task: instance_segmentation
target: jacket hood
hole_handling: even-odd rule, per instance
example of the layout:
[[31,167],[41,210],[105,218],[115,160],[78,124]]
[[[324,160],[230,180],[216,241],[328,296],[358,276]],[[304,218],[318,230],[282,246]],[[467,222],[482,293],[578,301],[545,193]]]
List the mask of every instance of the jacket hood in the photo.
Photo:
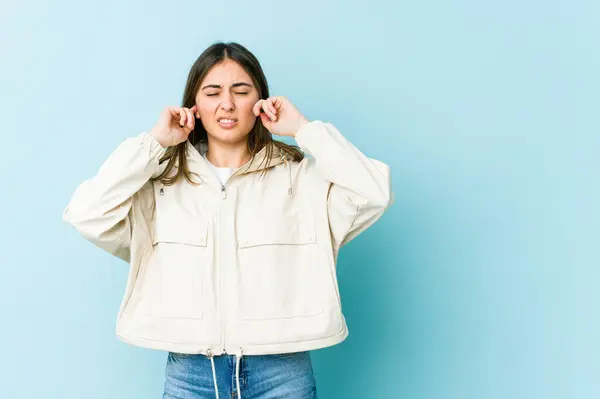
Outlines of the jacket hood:
[[[234,170],[232,176],[241,175],[249,173],[261,171],[275,167],[281,164],[285,164],[288,170],[289,174],[288,194],[292,196],[292,175],[291,166],[287,154],[277,146],[272,145],[272,151],[269,158],[267,158],[267,146],[264,146],[254,157],[244,164]],[[208,162],[203,156],[208,150],[208,143],[204,141],[200,141],[194,145],[188,140],[186,143],[186,158],[190,172],[195,174],[204,182],[220,188],[221,184]]]
[[[285,162],[286,154],[279,147],[272,145],[273,149],[270,160],[267,159],[267,146],[263,147],[255,156],[255,157],[238,168],[234,170],[234,175],[237,175],[259,171],[273,167]],[[207,142],[203,141],[198,142],[194,147],[188,139],[187,144],[187,157],[190,168],[192,171],[192,165],[200,167],[201,164],[204,168],[206,165],[206,160],[202,157],[208,150],[208,146]]]

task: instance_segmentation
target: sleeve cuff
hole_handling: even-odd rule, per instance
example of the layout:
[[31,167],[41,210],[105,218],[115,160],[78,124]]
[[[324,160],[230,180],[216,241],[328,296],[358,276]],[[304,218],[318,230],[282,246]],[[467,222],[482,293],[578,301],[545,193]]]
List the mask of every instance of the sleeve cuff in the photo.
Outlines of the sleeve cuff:
[[310,141],[310,135],[316,131],[315,127],[320,126],[318,125],[323,125],[323,122],[319,120],[313,120],[303,125],[298,131],[295,136],[296,142],[302,151],[312,156],[312,154],[308,147],[306,143]]
[[154,137],[147,132],[144,132],[140,134],[140,145],[147,145],[149,148],[149,154],[151,158],[155,158],[159,159],[163,156],[167,149],[162,146]]

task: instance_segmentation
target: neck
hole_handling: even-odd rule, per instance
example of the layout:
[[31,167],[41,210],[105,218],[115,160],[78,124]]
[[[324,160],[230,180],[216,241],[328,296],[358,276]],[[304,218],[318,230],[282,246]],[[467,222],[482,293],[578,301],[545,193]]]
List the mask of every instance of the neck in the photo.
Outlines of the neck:
[[247,148],[247,143],[244,141],[234,144],[230,143],[224,143],[213,140],[208,140],[208,149],[206,155],[207,158],[210,163],[217,167],[224,167],[236,169],[245,164],[251,158]]

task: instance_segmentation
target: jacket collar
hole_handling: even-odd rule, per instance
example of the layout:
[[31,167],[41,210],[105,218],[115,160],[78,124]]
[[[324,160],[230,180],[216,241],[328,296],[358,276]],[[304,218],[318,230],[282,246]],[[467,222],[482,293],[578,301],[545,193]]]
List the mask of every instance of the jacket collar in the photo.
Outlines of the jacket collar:
[[[190,172],[199,176],[202,181],[213,184],[219,188],[221,185],[217,177],[211,168],[208,162],[203,156],[208,150],[208,146],[206,142],[198,142],[195,147],[189,140],[186,143],[186,158]],[[274,146],[269,163],[267,160],[267,148],[265,146],[251,159],[243,165],[235,169],[232,176],[240,175],[255,172],[274,167],[287,161],[285,155],[278,147]]]

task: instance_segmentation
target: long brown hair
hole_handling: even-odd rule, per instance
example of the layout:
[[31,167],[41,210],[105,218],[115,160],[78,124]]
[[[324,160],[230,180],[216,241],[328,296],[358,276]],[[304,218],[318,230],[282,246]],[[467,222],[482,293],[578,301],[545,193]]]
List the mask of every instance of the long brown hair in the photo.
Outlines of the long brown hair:
[[[208,47],[193,64],[188,75],[181,106],[189,108],[194,107],[196,95],[205,76],[212,67],[228,59],[235,61],[248,73],[258,90],[260,99],[265,99],[269,97],[269,91],[266,78],[258,60],[248,49],[238,43],[232,42],[227,43],[217,42]],[[274,147],[278,148],[293,161],[300,162],[305,156],[299,148],[273,139],[272,135],[264,126],[258,117],[255,125],[248,135],[247,144],[252,162],[259,151],[266,146],[266,153],[265,160],[268,168]],[[160,162],[168,161],[165,170],[153,180],[159,180],[166,185],[173,185],[182,175],[189,183],[196,184],[191,178],[186,158],[186,141],[168,148]],[[190,133],[188,140],[193,146],[200,142],[208,142],[208,135],[200,120],[196,117],[194,130]],[[171,171],[177,163],[177,172],[169,177]]]

